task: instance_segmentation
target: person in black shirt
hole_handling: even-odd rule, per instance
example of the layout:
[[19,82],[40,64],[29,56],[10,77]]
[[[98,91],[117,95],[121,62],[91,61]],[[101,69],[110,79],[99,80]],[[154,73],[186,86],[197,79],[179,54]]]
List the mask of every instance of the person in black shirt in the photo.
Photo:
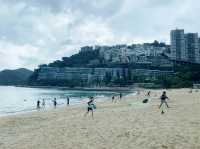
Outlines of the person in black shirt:
[[37,100],[37,109],[40,109],[40,100]]
[[93,116],[93,112],[95,108],[96,110],[96,105],[94,103],[94,97],[90,97],[90,100],[86,103],[88,104],[87,109],[87,113],[86,111],[85,117],[91,110],[92,114],[92,118]]
[[57,105],[57,101],[55,97],[53,101],[54,107],[55,109]]
[[170,99],[166,96],[166,92],[164,90],[160,98],[161,99],[161,103],[159,107],[160,109],[162,105],[164,102],[167,107],[168,109],[169,107],[167,103],[166,99]]
[[69,107],[69,101],[70,103],[69,99],[70,100],[68,96],[67,98],[67,104]]

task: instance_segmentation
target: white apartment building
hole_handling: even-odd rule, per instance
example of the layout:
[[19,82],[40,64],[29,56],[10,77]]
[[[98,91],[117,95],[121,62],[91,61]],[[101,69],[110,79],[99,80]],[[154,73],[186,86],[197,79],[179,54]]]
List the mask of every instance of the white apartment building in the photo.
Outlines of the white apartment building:
[[177,30],[172,30],[170,34],[171,48],[171,59],[174,60],[183,61],[187,61],[186,51],[185,46],[185,39],[184,30],[182,29],[175,29]]
[[177,30],[172,30],[170,34],[171,46],[171,58],[172,60],[181,61],[189,62],[194,63],[200,63],[200,44],[198,36],[198,33],[189,33],[185,34],[183,29],[175,29]]

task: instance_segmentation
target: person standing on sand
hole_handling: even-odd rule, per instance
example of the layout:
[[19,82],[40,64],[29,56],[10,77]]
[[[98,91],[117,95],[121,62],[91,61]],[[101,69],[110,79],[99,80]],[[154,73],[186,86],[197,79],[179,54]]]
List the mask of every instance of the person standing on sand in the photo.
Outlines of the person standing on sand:
[[92,119],[93,117],[93,112],[95,108],[96,110],[96,105],[94,103],[94,97],[90,97],[90,100],[86,103],[88,104],[87,108],[87,112],[85,113],[85,117],[91,110],[92,114]]
[[69,106],[69,104],[70,100],[68,96],[67,97],[67,106]]
[[57,105],[57,101],[55,97],[53,101],[54,107],[55,109]]
[[37,109],[40,109],[40,100],[37,100]]
[[[164,102],[167,107],[168,109],[169,107],[166,100],[166,99],[170,100],[169,99],[166,95],[166,91],[163,91],[163,92],[160,98],[161,99],[161,103],[159,107],[159,110]],[[163,111],[162,112],[163,114]]]

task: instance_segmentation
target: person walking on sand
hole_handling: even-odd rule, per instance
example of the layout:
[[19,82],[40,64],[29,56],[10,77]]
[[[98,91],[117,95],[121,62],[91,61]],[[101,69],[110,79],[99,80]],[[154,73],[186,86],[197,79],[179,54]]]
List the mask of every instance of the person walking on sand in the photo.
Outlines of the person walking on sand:
[[[160,98],[161,99],[161,103],[159,107],[159,110],[164,102],[167,107],[168,109],[169,107],[166,100],[166,99],[170,100],[169,99],[166,95],[166,91],[163,91],[163,92]],[[162,110],[162,112],[163,112],[163,111]]]
[[55,97],[53,101],[54,107],[55,109],[57,105],[57,101]]
[[91,110],[92,114],[92,119],[93,117],[93,112],[95,108],[96,110],[96,105],[94,103],[94,97],[90,97],[90,99],[87,103],[87,112],[85,113],[85,117]]
[[37,109],[40,109],[40,100],[37,100]]

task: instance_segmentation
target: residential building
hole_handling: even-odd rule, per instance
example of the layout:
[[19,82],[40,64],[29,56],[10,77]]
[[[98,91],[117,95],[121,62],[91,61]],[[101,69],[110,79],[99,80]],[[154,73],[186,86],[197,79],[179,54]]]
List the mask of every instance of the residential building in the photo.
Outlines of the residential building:
[[186,51],[187,59],[188,62],[197,63],[199,63],[199,44],[198,33],[189,33],[185,34],[185,47]]
[[127,77],[128,73],[128,69],[126,68],[82,68],[66,67],[62,68],[54,67],[47,67],[49,66],[43,67],[43,66],[38,69],[38,77],[37,79],[38,81],[43,80],[79,80],[82,82],[87,83],[98,80],[99,81],[101,82],[106,76],[108,73],[111,77],[111,79],[121,78],[123,77]]
[[144,77],[145,79],[154,80],[158,78],[159,77],[166,77],[172,75],[174,75],[174,71],[165,71],[157,70],[141,69],[133,69],[132,71],[132,75],[133,79],[135,77]]
[[175,29],[177,30],[172,30],[170,34],[171,50],[171,59],[173,60],[182,61],[186,61],[187,59],[185,45],[185,39],[184,30],[182,29]]
[[81,52],[84,52],[93,51],[93,47],[91,46],[83,46],[85,47],[81,47]]
[[[198,45],[199,45],[199,55],[200,55],[200,38],[198,39]],[[200,58],[199,58],[199,61],[200,61]],[[200,56],[199,56],[200,57]]]
[[171,47],[170,52],[171,59],[176,61],[180,61],[194,63],[200,63],[200,42],[198,37],[198,33],[187,33],[185,34],[183,29],[175,29],[177,30],[172,30],[170,34]]

